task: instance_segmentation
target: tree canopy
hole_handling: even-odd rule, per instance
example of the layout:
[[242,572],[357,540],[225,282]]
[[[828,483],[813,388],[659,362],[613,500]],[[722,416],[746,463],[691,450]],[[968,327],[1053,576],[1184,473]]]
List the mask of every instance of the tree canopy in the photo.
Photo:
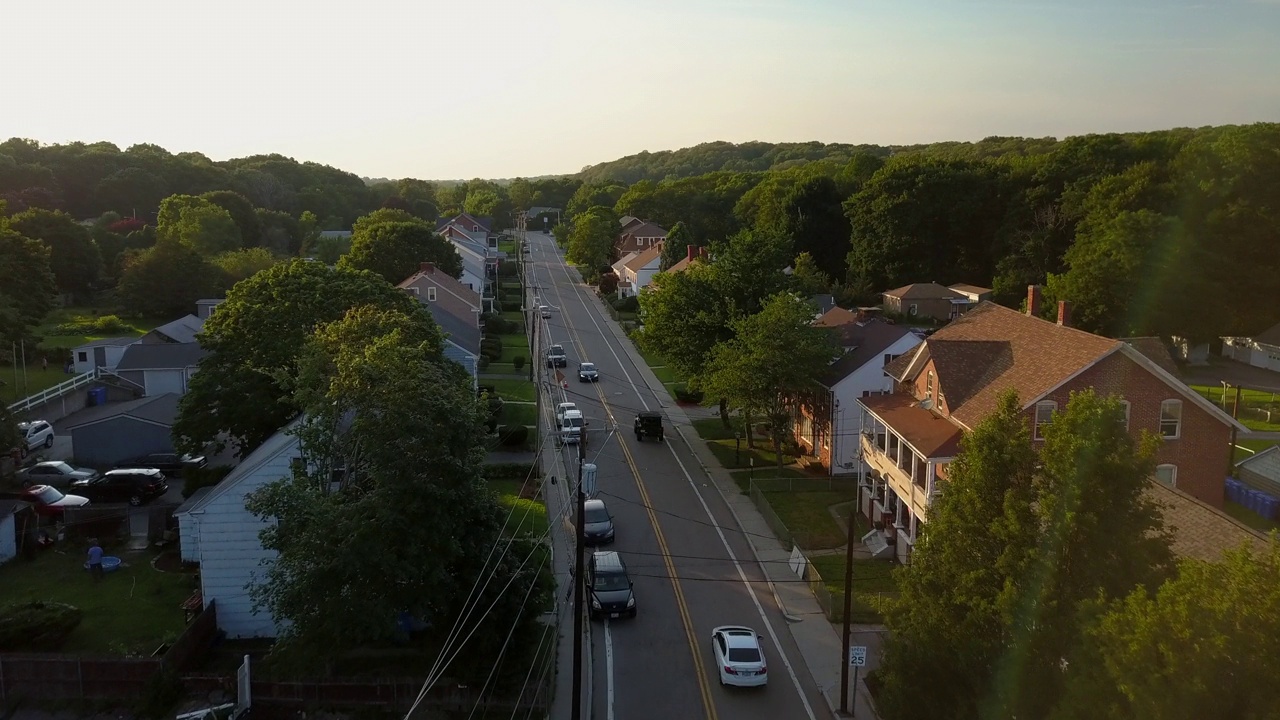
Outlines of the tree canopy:
[[575,218],[568,236],[566,256],[570,262],[584,266],[593,274],[609,264],[614,259],[614,243],[621,230],[617,216],[609,207],[595,206]]
[[462,260],[455,247],[422,221],[415,219],[407,222],[381,222],[370,224],[360,223],[358,230],[353,233],[350,250],[338,260],[339,267],[352,270],[369,270],[393,284],[401,282],[417,271],[421,262],[432,262],[444,272],[455,278],[462,274]]
[[149,318],[175,318],[192,313],[199,298],[219,297],[229,284],[229,279],[219,267],[194,249],[178,241],[166,239],[158,242],[151,248],[138,252],[127,260],[121,274],[116,293],[118,300],[127,313]]
[[58,291],[65,294],[83,298],[93,290],[102,272],[102,259],[98,248],[89,231],[64,212],[32,208],[10,217],[10,227],[29,238],[40,240],[50,248],[49,257]]

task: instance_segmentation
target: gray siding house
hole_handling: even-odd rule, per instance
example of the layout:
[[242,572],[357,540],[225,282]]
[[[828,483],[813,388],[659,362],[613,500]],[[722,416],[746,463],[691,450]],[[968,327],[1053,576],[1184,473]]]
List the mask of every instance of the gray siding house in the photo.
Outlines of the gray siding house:
[[72,349],[73,372],[78,375],[100,368],[108,370],[115,369],[127,348],[139,340],[134,337],[119,337],[98,339],[76,347]]
[[259,532],[273,521],[257,518],[245,508],[246,498],[261,487],[290,475],[292,463],[301,456],[299,440],[293,433],[300,419],[282,429],[257,448],[209,492],[193,502],[185,503],[176,513],[184,546],[183,559],[200,563],[201,590],[205,606],[217,601],[217,626],[231,638],[270,638],[278,636],[280,626],[268,612],[255,612],[252,599],[246,588],[273,563],[277,553],[262,547]]
[[149,396],[169,393],[186,394],[191,376],[197,371],[199,361],[208,353],[197,343],[138,343],[128,347],[115,369],[117,375],[142,389],[143,393]]
[[119,403],[113,403],[89,408],[77,414],[76,421],[65,430],[71,436],[74,456],[78,462],[90,466],[107,467],[132,457],[151,453],[174,452],[172,437],[172,426],[177,414],[179,396],[175,394],[162,394]]
[[446,336],[443,354],[464,367],[473,380],[473,385],[478,385],[478,362],[481,338],[480,319],[482,299],[479,294],[463,285],[460,281],[436,269],[432,263],[422,263],[418,272],[397,286],[411,294],[425,305]]

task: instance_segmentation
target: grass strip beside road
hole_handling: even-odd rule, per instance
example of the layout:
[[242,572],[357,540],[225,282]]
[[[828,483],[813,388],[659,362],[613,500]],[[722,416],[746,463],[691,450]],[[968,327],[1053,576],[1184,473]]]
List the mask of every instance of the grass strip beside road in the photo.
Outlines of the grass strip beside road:
[[856,488],[851,485],[848,489],[813,491],[778,491],[762,492],[763,496],[802,549],[828,549],[844,546],[847,532],[836,522],[830,511],[831,507],[854,500]]
[[480,384],[493,386],[495,390],[502,399],[526,402],[533,402],[535,398],[535,387],[533,383],[526,380],[519,380],[503,378],[490,379],[481,377]]
[[545,533],[549,526],[549,522],[545,505],[540,499],[535,499],[538,483],[536,479],[527,485],[524,480],[493,480],[488,482],[497,494],[504,507],[513,509],[512,520],[510,526],[515,534],[526,537],[539,537]]
[[[899,594],[891,574],[899,567],[897,563],[887,560],[856,558],[853,563],[852,603],[851,622],[877,624],[883,622],[883,614]],[[810,561],[821,577],[832,599],[832,622],[843,622],[844,587],[846,571],[846,558],[844,554],[813,557]]]

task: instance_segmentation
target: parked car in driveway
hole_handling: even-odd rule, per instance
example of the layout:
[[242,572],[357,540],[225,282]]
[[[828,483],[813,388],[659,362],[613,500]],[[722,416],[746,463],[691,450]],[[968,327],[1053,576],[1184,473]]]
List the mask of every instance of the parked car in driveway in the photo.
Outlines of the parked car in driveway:
[[98,471],[87,468],[78,468],[62,461],[44,461],[19,470],[16,474],[16,478],[21,486],[26,487],[34,485],[46,485],[62,489],[67,489],[75,482],[82,480],[90,480],[99,477]]
[[767,685],[767,667],[759,635],[751,628],[739,626],[721,626],[713,629],[712,636],[713,650],[718,668],[720,684],[742,687],[754,687]]
[[46,485],[32,485],[13,495],[14,498],[32,504],[36,513],[45,517],[61,518],[66,508],[82,507],[90,503],[89,499],[78,495],[64,494],[56,488]]
[[40,447],[51,448],[54,442],[55,432],[50,422],[39,420],[35,421],[18,423],[18,427],[22,452],[24,457],[31,451]]
[[152,453],[123,461],[115,464],[114,468],[154,468],[160,470],[169,476],[178,475],[188,470],[204,468],[207,464],[207,459],[203,456],[194,456],[189,454],[167,453]]
[[113,469],[93,480],[80,481],[71,486],[74,491],[93,502],[105,503],[126,502],[135,507],[168,492],[167,478],[162,471],[152,468]]

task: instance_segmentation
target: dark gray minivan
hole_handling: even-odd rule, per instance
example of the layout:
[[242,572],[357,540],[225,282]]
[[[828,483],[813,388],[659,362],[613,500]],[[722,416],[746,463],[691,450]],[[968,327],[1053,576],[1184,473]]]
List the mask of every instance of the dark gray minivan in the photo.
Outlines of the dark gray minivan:
[[623,562],[618,553],[614,551],[593,552],[589,566],[588,585],[590,596],[592,618],[618,618],[624,615],[634,618],[636,614],[636,604],[632,585]]

